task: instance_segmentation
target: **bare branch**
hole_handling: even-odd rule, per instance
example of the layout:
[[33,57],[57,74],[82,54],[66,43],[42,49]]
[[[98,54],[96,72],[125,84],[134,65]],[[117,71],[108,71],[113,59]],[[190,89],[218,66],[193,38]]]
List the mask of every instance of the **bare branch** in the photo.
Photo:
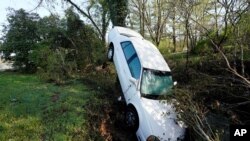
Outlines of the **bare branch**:
[[103,36],[103,34],[100,29],[97,25],[96,23],[91,16],[88,10],[88,13],[85,12],[78,6],[73,2],[70,0],[64,0],[68,2],[74,7],[82,14],[88,18],[96,29],[98,33],[102,36]]
[[35,10],[41,6],[44,0],[40,0],[37,6],[33,9],[27,12],[31,12]]
[[224,59],[226,63],[227,67],[231,73],[232,73],[238,77],[243,80],[247,87],[250,87],[250,81],[246,78],[240,74],[234,69],[232,68],[227,57],[224,53],[214,41],[208,34],[208,33],[208,29],[192,18],[190,18],[191,20],[200,26],[205,30],[207,31],[205,34],[206,34],[206,35],[214,46]]

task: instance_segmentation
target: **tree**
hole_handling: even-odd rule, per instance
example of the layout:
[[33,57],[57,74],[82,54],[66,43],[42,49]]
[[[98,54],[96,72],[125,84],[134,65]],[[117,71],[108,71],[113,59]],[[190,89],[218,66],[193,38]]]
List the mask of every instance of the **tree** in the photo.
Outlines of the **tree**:
[[[238,77],[246,87],[250,87],[250,81],[245,77],[239,73],[237,71],[230,63],[230,62],[226,54],[224,53],[223,48],[223,43],[227,41],[228,37],[229,31],[237,31],[229,28],[230,27],[235,28],[238,26],[233,26],[235,21],[235,24],[239,22],[243,14],[247,12],[249,8],[248,1],[225,0],[217,0],[217,3],[220,4],[223,9],[224,13],[221,20],[223,24],[222,24],[220,30],[216,28],[217,25],[215,24],[215,32],[217,35],[217,31],[220,37],[219,39],[213,37],[215,35],[210,32],[214,30],[210,28],[214,28],[213,26],[211,27],[207,27],[200,23],[200,20],[197,20],[192,17],[189,17],[189,20],[193,22],[203,29],[203,34],[207,36],[205,37],[210,41],[212,46],[213,46],[215,51],[219,53],[224,59],[225,60],[227,69],[234,75]],[[234,34],[236,33],[231,33]]]
[[[132,27],[130,28],[134,28],[133,25],[135,24],[139,25],[139,30],[142,36],[145,37],[145,11],[147,0],[131,0],[129,4],[129,15],[130,23]],[[139,23],[136,22],[140,21],[139,22]]]
[[[98,59],[99,61],[101,60],[94,57],[100,52],[104,51],[104,48],[98,48],[101,47],[102,40],[95,35],[97,35],[96,31],[94,31],[92,27],[86,24],[81,20],[80,19],[79,15],[74,12],[72,8],[70,8],[65,11],[66,13],[66,18],[67,26],[66,35],[65,35],[69,43],[67,47],[74,50],[74,58],[76,61],[79,70],[83,70],[86,64],[91,63],[96,63]],[[104,56],[99,54],[99,58],[100,57]]]
[[[85,12],[83,9],[82,9],[75,3],[71,0],[64,0],[69,3],[80,12],[80,13],[91,21],[91,23],[97,31],[102,40],[103,44],[105,43],[105,37],[107,30],[107,28],[109,24],[109,20],[110,20],[108,16],[108,6],[106,1],[104,0],[90,0],[88,5]],[[94,12],[91,13],[91,12],[94,7]],[[102,13],[100,14],[94,14],[96,13]],[[100,22],[101,24],[98,23]],[[99,16],[100,15],[102,16]]]
[[89,8],[93,7],[92,14],[93,12],[93,17],[101,31],[101,39],[104,45],[105,41],[105,38],[107,30],[110,20],[110,14],[108,4],[106,0],[91,0],[90,3]]
[[40,39],[37,43],[37,48],[32,51],[29,55],[29,59],[36,65],[38,69],[38,73],[41,78],[60,84],[64,83],[66,79],[71,77],[74,74],[80,71],[84,71],[87,64],[102,63],[104,54],[103,52],[104,48],[101,46],[103,45],[101,40],[92,26],[86,24],[81,20],[79,14],[75,13],[73,7],[69,7],[65,12],[65,17],[61,19],[56,15],[51,15],[47,17],[42,18],[39,22],[39,26],[38,31]]
[[109,9],[111,20],[113,24],[113,26],[124,26],[124,27],[126,26],[125,21],[126,17],[128,13],[128,1],[126,0],[105,0],[107,1],[109,5]]
[[[83,17],[87,18],[96,31],[95,34],[96,34],[102,39],[102,43],[104,46],[105,42],[105,38],[106,34],[110,19],[109,14],[109,12],[107,0],[88,0],[84,1],[84,5],[85,7],[83,8],[78,4],[72,0],[62,0],[62,2],[64,2],[68,3],[73,7],[80,13],[81,13]],[[38,6],[37,7],[41,6],[42,3],[45,2],[49,5],[53,5],[55,1],[56,0],[39,0]]]
[[176,52],[176,21],[177,15],[176,17],[177,7],[175,2],[170,3],[172,4],[172,7],[173,9],[171,13],[172,25],[172,35],[173,45],[174,47],[173,52]]
[[31,52],[36,48],[36,44],[39,40],[39,36],[37,33],[37,25],[38,21],[40,18],[37,14],[24,12],[26,11],[22,9],[18,10],[16,10],[10,9],[10,12],[7,18],[9,24],[5,26],[4,30],[5,32],[3,47],[3,49],[6,59],[9,59],[10,55],[11,52],[16,53],[16,55],[14,59],[14,66],[15,66],[26,71],[30,71],[34,69],[34,65],[33,63],[29,61],[28,57]]
[[62,47],[68,46],[66,42],[67,42],[65,37],[67,25],[66,24],[66,20],[62,20],[58,15],[55,15],[51,14],[50,16],[46,16],[42,18],[39,20],[39,24],[38,33],[40,38],[40,42],[39,43],[47,46],[53,48],[61,46]]
[[2,61],[3,55],[2,57],[3,53],[2,54],[3,47],[2,42],[0,42],[0,62]]
[[140,19],[136,18],[140,21],[139,24],[140,32],[141,32],[143,36],[145,36],[146,32],[144,28],[146,25],[147,31],[151,39],[156,45],[157,46],[159,46],[163,36],[164,36],[166,27],[167,21],[169,17],[170,12],[169,7],[169,2],[165,0],[155,0],[151,1],[145,0],[131,0],[131,12],[134,12],[131,14],[136,14],[139,18]]
[[3,43],[1,41],[0,44],[0,52],[2,49]]

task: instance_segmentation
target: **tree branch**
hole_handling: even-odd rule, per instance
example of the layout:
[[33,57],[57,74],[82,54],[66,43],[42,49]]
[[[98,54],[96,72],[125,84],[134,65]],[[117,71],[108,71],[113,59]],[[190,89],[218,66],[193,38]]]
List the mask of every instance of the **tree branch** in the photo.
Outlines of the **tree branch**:
[[232,73],[243,80],[244,84],[248,87],[250,87],[250,81],[246,78],[238,73],[235,69],[232,68],[227,57],[224,53],[214,41],[208,34],[208,33],[208,29],[192,18],[189,18],[200,26],[205,30],[207,31],[205,34],[206,34],[206,35],[214,46],[224,59],[226,63],[227,67],[231,73]]
[[89,12],[87,13],[85,12],[78,6],[73,2],[70,0],[64,0],[68,2],[74,7],[82,14],[88,18],[96,29],[100,36],[102,37],[104,33],[102,33],[100,29],[97,25],[96,23],[91,16]]

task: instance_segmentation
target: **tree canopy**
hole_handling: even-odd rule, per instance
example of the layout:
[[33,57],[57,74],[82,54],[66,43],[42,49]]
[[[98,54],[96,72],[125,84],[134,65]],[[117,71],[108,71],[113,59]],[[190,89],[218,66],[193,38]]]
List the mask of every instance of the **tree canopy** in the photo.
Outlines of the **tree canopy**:
[[37,31],[38,31],[37,25],[40,18],[37,14],[33,13],[28,13],[23,10],[24,9],[16,10],[10,9],[10,12],[7,19],[9,23],[5,28],[4,30],[6,34],[5,34],[4,38],[3,49],[6,58],[9,58],[12,52],[16,54],[15,59],[14,58],[15,62],[14,65],[20,68],[23,68],[27,70],[32,69],[33,65],[32,62],[29,61],[27,56],[31,53],[31,51],[35,49],[36,45],[36,43],[40,41],[40,38]]

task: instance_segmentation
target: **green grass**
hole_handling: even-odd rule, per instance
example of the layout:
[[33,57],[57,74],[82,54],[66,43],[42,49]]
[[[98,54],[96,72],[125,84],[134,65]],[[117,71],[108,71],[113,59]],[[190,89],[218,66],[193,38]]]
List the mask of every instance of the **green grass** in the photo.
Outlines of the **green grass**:
[[86,140],[87,136],[86,122],[87,122],[86,112],[84,108],[85,105],[92,96],[95,91],[90,91],[88,88],[78,81],[73,81],[67,85],[59,86],[49,83],[45,83],[41,81],[34,75],[27,75],[10,72],[1,72],[0,75],[0,140],[65,140]]

